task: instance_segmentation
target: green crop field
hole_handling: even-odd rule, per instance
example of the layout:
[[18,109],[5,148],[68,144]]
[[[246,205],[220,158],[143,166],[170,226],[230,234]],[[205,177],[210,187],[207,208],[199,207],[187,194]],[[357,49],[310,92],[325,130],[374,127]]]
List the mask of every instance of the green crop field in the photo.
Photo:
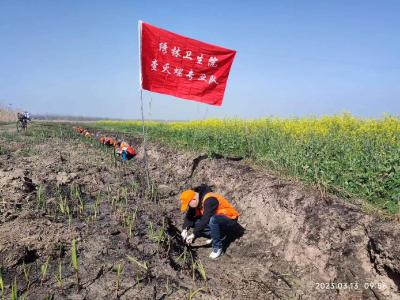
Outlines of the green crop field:
[[[346,114],[332,117],[289,119],[268,118],[253,120],[243,120],[237,119],[219,120],[213,119],[201,121],[175,122],[146,122],[146,129],[149,137],[185,149],[206,151],[210,154],[217,154],[247,158],[274,170],[281,171],[289,175],[317,185],[327,191],[349,198],[363,198],[375,206],[393,214],[399,211],[398,203],[400,199],[400,119],[396,117],[387,117],[380,119],[359,119]],[[99,121],[96,125],[104,129],[110,129],[127,132],[142,132],[141,122],[133,121]]]

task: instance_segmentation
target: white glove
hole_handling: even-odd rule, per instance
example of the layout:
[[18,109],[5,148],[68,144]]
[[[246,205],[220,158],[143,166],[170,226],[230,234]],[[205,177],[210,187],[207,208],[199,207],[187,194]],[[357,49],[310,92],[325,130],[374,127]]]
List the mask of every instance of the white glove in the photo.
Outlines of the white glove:
[[186,237],[186,242],[188,245],[192,243],[193,243],[194,238],[195,238],[194,234],[190,234],[190,235]]
[[188,233],[187,229],[184,229],[181,233],[181,235],[183,239],[184,240],[185,240],[188,234]]

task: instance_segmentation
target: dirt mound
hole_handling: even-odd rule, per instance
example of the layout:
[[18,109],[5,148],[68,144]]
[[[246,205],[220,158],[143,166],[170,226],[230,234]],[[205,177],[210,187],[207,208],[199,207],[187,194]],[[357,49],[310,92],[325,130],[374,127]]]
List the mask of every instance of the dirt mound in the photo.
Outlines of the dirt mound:
[[[0,262],[8,298],[14,277],[20,294],[26,293],[29,299],[41,299],[52,295],[56,298],[93,299],[115,298],[128,299],[180,299],[190,297],[208,299],[399,299],[400,268],[399,255],[400,227],[397,223],[380,221],[375,217],[362,213],[358,207],[293,181],[283,179],[275,174],[253,167],[243,161],[207,158],[205,154],[180,152],[158,144],[150,143],[148,152],[150,173],[153,183],[149,189],[146,185],[142,151],[139,138],[124,137],[140,154],[127,164],[115,164],[109,149],[99,147],[95,141],[88,141],[71,134],[71,138],[48,138],[44,144],[32,146],[30,155],[22,157],[12,150],[29,145],[27,136],[18,144],[8,143],[12,149],[0,157],[0,195],[9,205],[3,205],[0,220]],[[231,200],[241,213],[240,222],[245,230],[243,236],[232,242],[220,259],[213,261],[208,259],[209,247],[186,247],[178,234],[183,219],[178,209],[177,196],[182,189],[202,183],[208,184]],[[71,243],[74,238],[78,241],[79,286],[71,263]],[[47,260],[49,265],[46,276],[40,271]]]

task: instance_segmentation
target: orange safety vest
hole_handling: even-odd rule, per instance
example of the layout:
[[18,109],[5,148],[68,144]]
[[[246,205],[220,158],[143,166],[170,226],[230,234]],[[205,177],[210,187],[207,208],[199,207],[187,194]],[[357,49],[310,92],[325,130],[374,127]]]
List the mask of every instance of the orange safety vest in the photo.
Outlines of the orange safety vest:
[[216,193],[211,192],[206,194],[203,198],[202,203],[202,209],[196,208],[196,216],[203,216],[204,212],[204,204],[206,200],[212,197],[216,198],[218,202],[218,206],[216,211],[215,214],[218,215],[223,215],[231,219],[236,219],[241,215],[236,210],[229,202],[228,200],[221,195]]
[[133,156],[137,155],[136,154],[135,150],[130,146],[128,146],[126,150],[127,152]]
[[109,146],[113,146],[117,143],[116,142],[113,138],[109,137],[105,137],[104,142],[105,145]]

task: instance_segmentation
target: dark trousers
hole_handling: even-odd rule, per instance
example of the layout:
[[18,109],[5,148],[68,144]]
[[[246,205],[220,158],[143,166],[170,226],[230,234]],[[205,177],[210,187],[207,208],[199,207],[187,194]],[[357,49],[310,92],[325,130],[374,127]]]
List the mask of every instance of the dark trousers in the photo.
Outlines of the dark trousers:
[[209,222],[201,233],[204,237],[212,239],[212,246],[213,250],[223,249],[223,241],[226,240],[226,236],[230,234],[237,224],[237,222],[235,219],[231,219],[223,215],[214,215],[210,218]]

